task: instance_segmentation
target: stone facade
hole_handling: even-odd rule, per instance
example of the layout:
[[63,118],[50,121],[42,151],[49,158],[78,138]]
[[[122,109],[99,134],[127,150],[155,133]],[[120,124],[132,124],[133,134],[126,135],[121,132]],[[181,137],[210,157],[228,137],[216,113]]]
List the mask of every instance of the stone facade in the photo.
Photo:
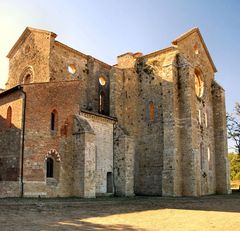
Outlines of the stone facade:
[[170,47],[145,55],[138,53],[128,53],[118,56],[118,63],[112,66],[56,41],[56,33],[27,27],[9,53],[9,75],[5,90],[0,95],[0,196],[44,196],[48,197],[67,196],[93,197],[103,195],[131,196],[136,195],[189,196],[198,196],[219,193],[230,193],[229,168],[227,157],[227,145],[224,90],[214,79],[216,69],[198,28],[194,28],[173,41]]

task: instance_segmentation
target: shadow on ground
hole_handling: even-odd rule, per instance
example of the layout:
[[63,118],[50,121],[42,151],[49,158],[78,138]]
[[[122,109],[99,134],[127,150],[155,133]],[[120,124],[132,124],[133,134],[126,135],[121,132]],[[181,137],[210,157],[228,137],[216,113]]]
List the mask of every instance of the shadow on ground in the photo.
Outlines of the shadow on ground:
[[34,199],[16,198],[0,199],[0,231],[18,230],[22,230],[26,231],[31,230],[59,230],[114,230],[146,230],[138,227],[125,224],[118,224],[117,219],[115,224],[99,224],[86,221],[89,218],[101,218],[116,215],[138,213],[145,211],[171,209],[184,210],[207,211],[240,213],[240,191],[236,191],[231,195],[222,195],[206,196],[197,198],[187,197],[178,198],[154,197],[112,198],[83,199],[77,198]]

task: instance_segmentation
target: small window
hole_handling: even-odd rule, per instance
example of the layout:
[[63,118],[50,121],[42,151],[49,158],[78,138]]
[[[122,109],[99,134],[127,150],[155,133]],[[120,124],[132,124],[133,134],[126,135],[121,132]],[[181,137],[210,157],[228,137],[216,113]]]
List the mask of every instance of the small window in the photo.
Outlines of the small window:
[[99,97],[99,112],[102,114],[104,114],[104,110],[105,102],[104,104],[105,99],[105,95],[103,91],[101,91]]
[[24,79],[23,83],[26,84],[32,83],[31,82],[31,76],[32,75],[28,74],[24,77]]
[[54,109],[51,113],[51,126],[50,124],[51,131],[56,131],[57,125],[57,111],[55,110]]
[[199,50],[197,42],[194,46],[194,51],[197,56],[199,54]]
[[207,129],[208,126],[208,113],[206,111],[205,116],[205,125]]
[[198,110],[198,121],[201,126],[202,123],[202,119],[201,110]]
[[77,69],[76,70],[76,65],[74,64],[69,64],[67,68],[68,72],[71,74],[75,74]]
[[151,101],[149,104],[149,117],[150,121],[154,121],[155,116],[154,109],[155,111],[154,107],[154,103]]
[[54,163],[53,159],[49,157],[48,159],[47,157],[46,166],[47,164],[46,169],[46,177],[49,178],[53,178],[54,168]]
[[101,86],[105,86],[106,84],[106,79],[105,78],[101,76],[100,78],[99,76],[99,82]]
[[207,150],[208,154],[208,160],[209,170],[212,170],[212,159],[210,147],[209,146]]
[[107,193],[112,193],[113,191],[113,181],[112,172],[107,172]]
[[6,118],[7,123],[7,127],[10,128],[12,125],[12,109],[10,105],[7,110],[7,120]]
[[200,145],[200,156],[201,166],[201,170],[204,170],[205,169],[204,162],[204,146],[202,142]]

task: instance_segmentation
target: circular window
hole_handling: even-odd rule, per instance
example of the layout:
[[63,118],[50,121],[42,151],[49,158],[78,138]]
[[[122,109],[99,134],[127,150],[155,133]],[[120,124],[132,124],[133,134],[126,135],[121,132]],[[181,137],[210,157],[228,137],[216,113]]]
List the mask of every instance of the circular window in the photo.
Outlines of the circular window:
[[106,79],[103,77],[99,77],[99,81],[100,85],[105,86],[106,84]]
[[73,64],[68,65],[68,69],[67,67],[69,73],[71,74],[75,74],[76,72],[76,66]]
[[201,78],[200,73],[197,71],[195,71],[195,92],[198,97],[202,97],[204,89],[204,83]]

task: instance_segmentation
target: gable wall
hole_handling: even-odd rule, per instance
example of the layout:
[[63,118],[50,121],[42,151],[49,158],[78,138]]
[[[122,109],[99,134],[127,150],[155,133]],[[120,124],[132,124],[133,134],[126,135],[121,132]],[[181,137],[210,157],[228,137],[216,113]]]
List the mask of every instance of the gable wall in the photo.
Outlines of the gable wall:
[[49,63],[50,43],[51,37],[49,33],[44,33],[32,32],[26,39],[22,45],[20,45],[18,49],[13,56],[9,60],[9,72],[8,81],[5,87],[8,89],[21,83],[21,76],[28,66],[32,67],[33,71],[33,82],[44,82],[48,81],[49,71]]

